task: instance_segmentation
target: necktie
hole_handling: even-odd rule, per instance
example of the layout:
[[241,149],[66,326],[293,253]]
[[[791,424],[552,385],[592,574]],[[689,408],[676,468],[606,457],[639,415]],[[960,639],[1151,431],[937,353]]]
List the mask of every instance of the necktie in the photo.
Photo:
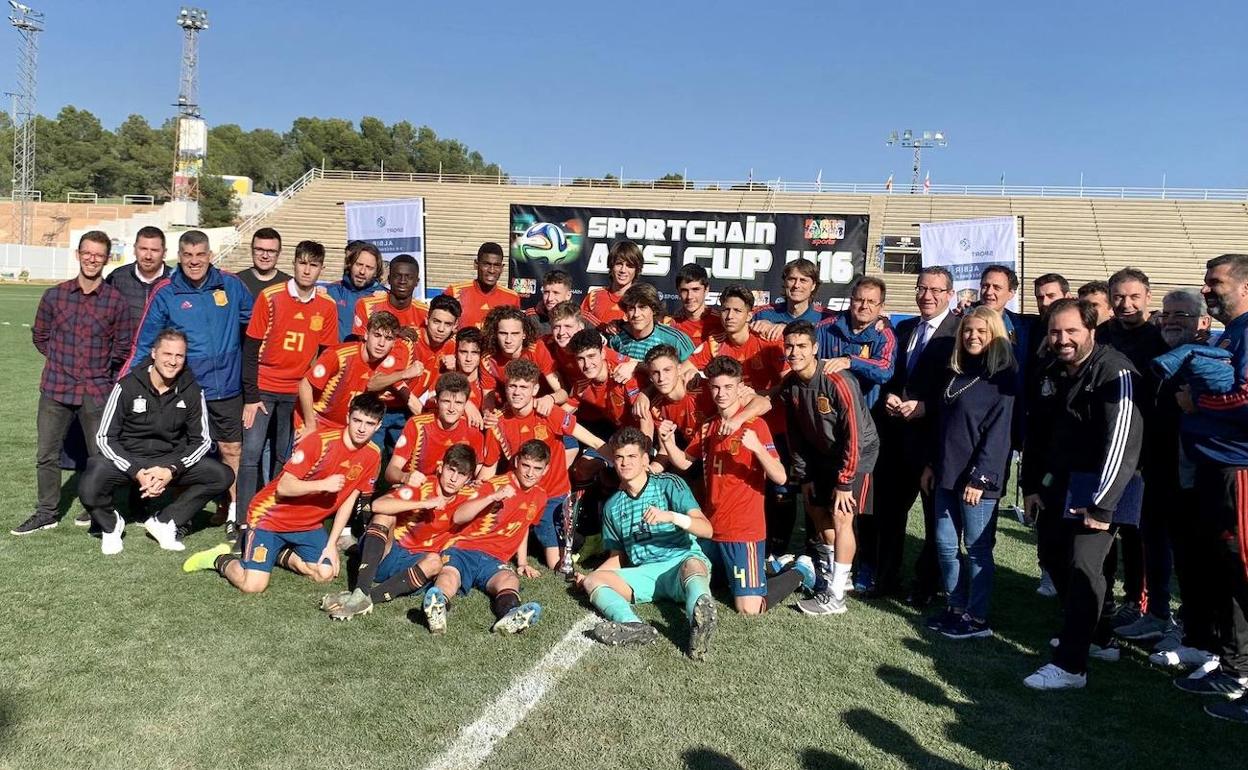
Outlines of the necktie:
[[920,355],[926,344],[928,335],[930,328],[929,324],[921,321],[916,332],[917,338],[913,347],[910,352],[907,362],[907,371],[913,371]]

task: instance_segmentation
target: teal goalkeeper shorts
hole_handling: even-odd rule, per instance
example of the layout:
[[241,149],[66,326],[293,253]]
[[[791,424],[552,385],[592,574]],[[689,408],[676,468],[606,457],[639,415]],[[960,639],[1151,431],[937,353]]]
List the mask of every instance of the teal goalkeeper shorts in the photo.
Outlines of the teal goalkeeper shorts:
[[691,549],[687,553],[662,561],[631,567],[621,568],[615,571],[633,590],[633,603],[639,604],[652,602],[656,599],[664,599],[680,602],[685,598],[684,588],[680,573],[681,566],[688,558],[696,558],[705,565],[709,576],[711,563],[701,550]]

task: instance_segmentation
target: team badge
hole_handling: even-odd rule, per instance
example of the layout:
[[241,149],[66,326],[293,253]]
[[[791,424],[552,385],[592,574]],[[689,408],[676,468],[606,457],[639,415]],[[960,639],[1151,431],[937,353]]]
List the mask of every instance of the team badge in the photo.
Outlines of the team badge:
[[362,465],[358,464],[351,464],[346,475],[349,481],[354,481],[360,477],[362,473]]
[[250,559],[252,562],[261,563],[267,561],[267,547],[263,545],[258,545],[252,550]]
[[825,415],[831,413],[832,409],[831,403],[827,396],[820,394],[816,400],[816,406],[818,413]]
[[546,441],[548,439],[549,435],[548,429],[543,425],[537,425],[534,429],[534,434],[535,438],[542,441]]
[[229,301],[227,292],[221,288],[213,292],[213,298],[216,305],[222,307],[227,306]]
[[731,439],[728,443],[728,447],[729,453],[734,454],[739,454],[742,445],[740,439]]
[[144,414],[147,410],[146,400],[141,396],[135,398],[132,404],[132,412],[136,414]]
[[321,331],[324,326],[324,317],[318,314],[312,317],[309,323],[309,327],[311,331],[316,332]]
[[1046,377],[1041,381],[1040,394],[1043,397],[1052,397],[1056,392],[1056,388],[1052,378]]

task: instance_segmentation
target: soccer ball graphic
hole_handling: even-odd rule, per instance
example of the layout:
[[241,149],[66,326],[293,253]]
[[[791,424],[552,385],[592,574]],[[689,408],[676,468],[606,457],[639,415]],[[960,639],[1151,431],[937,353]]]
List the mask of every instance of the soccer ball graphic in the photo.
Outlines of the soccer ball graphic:
[[544,261],[552,265],[568,264],[575,261],[580,253],[582,236],[575,232],[569,232],[561,225],[548,222],[534,222],[517,239],[513,246],[513,256],[519,261]]

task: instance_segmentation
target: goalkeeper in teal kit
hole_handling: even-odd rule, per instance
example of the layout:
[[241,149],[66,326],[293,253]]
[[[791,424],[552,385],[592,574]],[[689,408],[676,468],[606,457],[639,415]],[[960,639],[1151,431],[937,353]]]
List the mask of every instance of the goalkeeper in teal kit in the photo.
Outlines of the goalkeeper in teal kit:
[[695,660],[704,660],[717,620],[715,605],[709,590],[710,563],[697,544],[697,538],[709,539],[714,532],[685,481],[675,475],[649,472],[650,439],[634,427],[626,427],[617,432],[610,442],[620,487],[607,501],[602,512],[603,544],[611,556],[595,571],[578,579],[579,585],[588,593],[591,603],[608,619],[590,632],[591,637],[607,645],[648,644],[657,639],[657,630],[637,617],[632,605],[664,599],[684,604],[690,623],[688,655]]

